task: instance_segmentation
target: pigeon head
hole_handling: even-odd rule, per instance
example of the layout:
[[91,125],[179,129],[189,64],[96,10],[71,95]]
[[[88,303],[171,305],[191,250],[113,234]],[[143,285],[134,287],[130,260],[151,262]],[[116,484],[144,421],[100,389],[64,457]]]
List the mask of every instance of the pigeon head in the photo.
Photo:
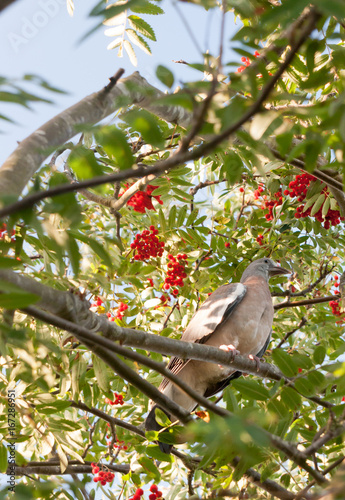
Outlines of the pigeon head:
[[241,278],[241,283],[245,282],[249,277],[255,276],[259,276],[264,278],[267,282],[271,277],[276,275],[291,274],[291,271],[283,268],[275,263],[272,259],[268,258],[262,258],[254,261],[246,268]]

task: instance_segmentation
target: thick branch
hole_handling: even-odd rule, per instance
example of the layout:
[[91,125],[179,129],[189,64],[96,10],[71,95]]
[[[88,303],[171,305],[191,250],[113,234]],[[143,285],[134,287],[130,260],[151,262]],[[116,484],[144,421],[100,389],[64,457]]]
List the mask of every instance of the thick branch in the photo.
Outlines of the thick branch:
[[[76,460],[70,461],[66,469],[62,472],[58,461],[36,462],[30,462],[25,466],[15,466],[15,475],[19,476],[31,474],[46,475],[50,476],[53,475],[87,474],[92,474],[92,469],[91,462],[86,462],[82,464]],[[122,465],[106,464],[105,468],[111,471],[126,474],[130,471],[130,466],[126,464]],[[9,469],[8,474],[13,474]]]
[[[258,369],[256,362],[244,356],[236,356],[234,360],[230,354],[215,347],[163,337],[128,328],[120,327],[113,322],[109,322],[106,315],[98,315],[89,310],[89,303],[73,294],[52,289],[31,279],[8,270],[0,270],[0,279],[15,284],[23,290],[28,292],[37,294],[41,298],[36,305],[62,319],[66,319],[73,323],[76,330],[79,325],[94,332],[102,332],[105,337],[114,341],[118,341],[124,346],[129,346],[156,352],[167,355],[173,355],[183,359],[194,359],[224,365],[243,372],[250,373],[275,380],[284,380],[293,387],[290,380],[281,373],[279,369],[272,365],[265,363],[261,363]],[[331,407],[332,403],[313,397],[309,399],[322,406]]]
[[[126,380],[152,399],[164,409],[171,413],[184,423],[187,423],[191,418],[188,412],[168,398],[130,368],[114,354],[109,351],[108,347],[118,351],[126,357],[132,357],[142,362],[146,359],[137,353],[133,353],[129,356],[129,352],[121,347],[112,345],[109,340],[92,334],[84,328],[67,321],[59,319],[38,311],[33,307],[29,307],[23,311],[28,311],[31,315],[47,321],[46,316],[50,316],[50,321],[57,326],[63,328],[72,333],[80,340],[94,353],[104,361],[122,378]],[[326,481],[323,476],[306,463],[307,455],[303,452],[299,451],[294,443],[290,443],[285,441],[264,429],[259,430],[265,435],[272,446],[281,451],[288,457],[303,468],[320,484]],[[212,411],[224,417],[231,417],[232,413],[222,408],[212,405]],[[205,405],[204,398],[198,395],[183,383],[183,390],[191,395],[194,399],[199,400]],[[174,376],[174,383],[181,385]],[[157,369],[158,363],[154,363]],[[169,378],[173,378],[170,373]]]
[[10,194],[19,195],[40,165],[49,155],[52,148],[58,147],[76,135],[76,126],[86,124],[95,124],[111,114],[120,107],[119,96],[126,96],[132,103],[143,107],[173,123],[177,123],[185,127],[191,123],[191,113],[178,106],[168,106],[159,104],[159,98],[163,97],[164,93],[150,85],[139,73],[135,72],[128,77],[119,81],[115,87],[110,84],[103,89],[86,97],[74,105],[53,118],[20,143],[16,149],[8,158],[0,169],[0,195],[6,195]]
[[[229,416],[228,412],[222,408],[216,405],[195,391],[170,371],[166,369],[164,364],[155,361],[132,350],[127,349],[117,344],[110,340],[93,333],[75,324],[39,310],[33,307],[29,307],[23,311],[45,322],[66,330],[74,334],[80,340],[84,343],[86,342],[90,343],[92,352],[97,353],[95,346],[99,345],[103,347],[109,352],[113,352],[152,369],[168,378],[198,403],[217,414],[221,416]],[[156,403],[161,404],[156,399],[152,398]]]

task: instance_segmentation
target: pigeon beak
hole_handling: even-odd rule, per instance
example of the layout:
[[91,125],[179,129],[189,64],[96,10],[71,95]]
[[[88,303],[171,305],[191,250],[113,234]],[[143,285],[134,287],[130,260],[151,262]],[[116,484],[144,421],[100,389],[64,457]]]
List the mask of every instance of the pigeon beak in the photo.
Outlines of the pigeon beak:
[[293,273],[291,271],[281,267],[281,266],[276,265],[269,268],[269,274],[270,276],[281,275],[289,274]]

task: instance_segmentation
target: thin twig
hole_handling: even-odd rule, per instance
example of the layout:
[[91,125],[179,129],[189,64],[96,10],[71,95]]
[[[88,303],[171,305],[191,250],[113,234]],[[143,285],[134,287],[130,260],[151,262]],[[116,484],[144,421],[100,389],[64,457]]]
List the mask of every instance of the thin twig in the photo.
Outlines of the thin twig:
[[327,302],[334,300],[339,300],[340,298],[340,294],[336,295],[332,295],[323,297],[318,297],[295,302],[290,302],[288,301],[277,304],[274,305],[274,309],[277,310],[285,308],[294,307],[308,306],[309,305]]
[[109,78],[109,84],[106,85],[103,90],[103,94],[105,95],[109,93],[116,84],[121,77],[125,72],[126,71],[122,68],[120,68],[113,76]]
[[300,322],[297,327],[290,331],[286,333],[276,347],[276,348],[280,348],[287,340],[287,339],[297,331],[301,329],[307,322],[307,319],[304,317],[303,316]]

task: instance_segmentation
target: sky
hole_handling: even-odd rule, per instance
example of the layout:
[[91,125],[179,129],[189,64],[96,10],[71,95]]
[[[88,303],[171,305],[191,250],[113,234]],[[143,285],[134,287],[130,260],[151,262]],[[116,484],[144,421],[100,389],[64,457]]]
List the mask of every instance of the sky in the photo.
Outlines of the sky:
[[[157,16],[142,16],[151,25],[156,33],[157,42],[150,42],[153,55],[149,56],[137,48],[138,64],[137,68],[133,67],[126,54],[123,58],[117,58],[117,50],[106,50],[112,39],[104,35],[104,26],[84,40],[80,40],[97,24],[97,19],[87,16],[96,3],[96,0],[75,0],[75,10],[72,18],[68,13],[66,7],[66,0],[18,0],[11,6],[4,10],[0,17],[0,64],[2,76],[20,80],[24,74],[35,74],[45,79],[52,85],[66,91],[66,95],[48,93],[33,85],[24,87],[40,96],[54,100],[54,104],[35,103],[30,111],[19,105],[0,102],[0,113],[10,116],[17,124],[0,121],[0,165],[15,148],[17,144],[49,119],[89,94],[99,90],[108,83],[108,78],[117,72],[118,68],[125,68],[125,77],[137,70],[153,85],[165,90],[155,76],[156,67],[160,64],[168,67],[174,72],[176,84],[193,79],[199,79],[201,74],[184,65],[172,62],[182,60],[193,63],[203,63],[202,52],[208,50],[217,53],[219,44],[221,15],[211,10],[207,12],[195,5],[178,3],[167,0],[160,2],[165,14]],[[237,31],[232,14],[228,12],[227,17],[225,44],[225,55],[229,55],[231,34]],[[183,13],[184,23],[179,13]]]

